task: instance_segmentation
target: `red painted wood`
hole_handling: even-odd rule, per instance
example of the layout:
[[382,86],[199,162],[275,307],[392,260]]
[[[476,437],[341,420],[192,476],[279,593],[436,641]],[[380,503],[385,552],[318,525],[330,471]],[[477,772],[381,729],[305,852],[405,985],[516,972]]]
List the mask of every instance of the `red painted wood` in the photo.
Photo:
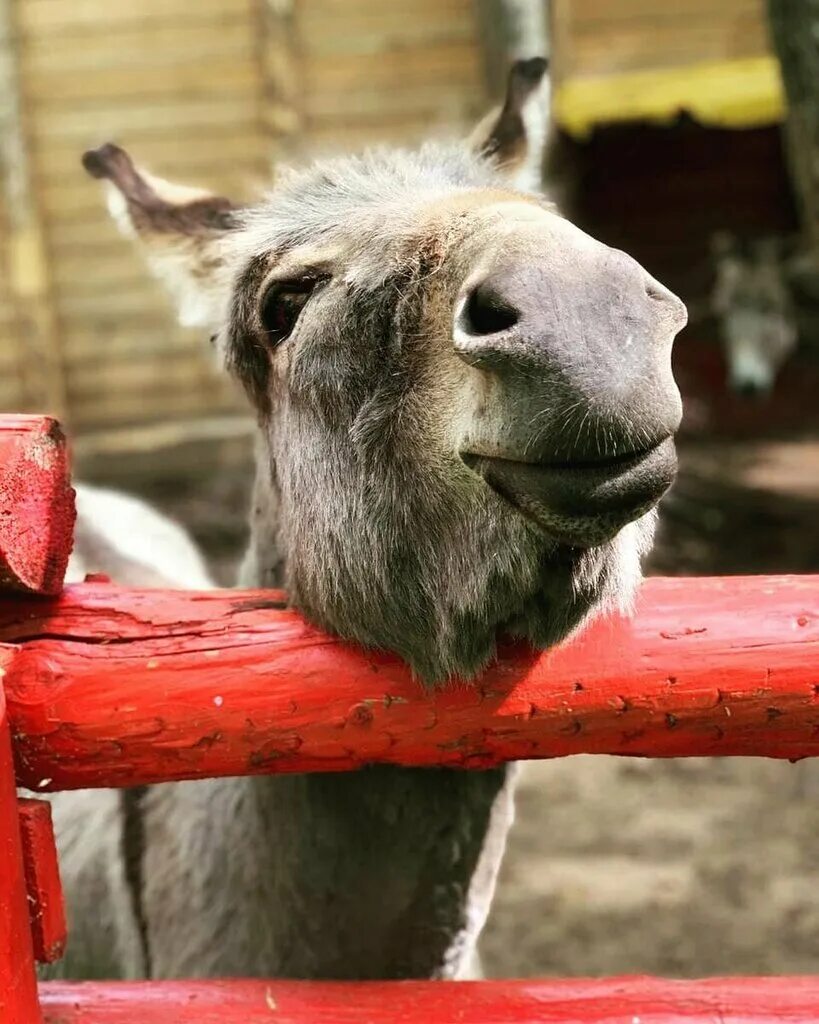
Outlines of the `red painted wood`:
[[51,805],[44,800],[19,799],[19,811],[23,858],[35,959],[41,963],[51,963],[60,959],[64,952],[66,940],[66,923],[63,897],[51,813]]
[[139,784],[183,778],[277,772],[353,769],[369,762],[480,767],[507,760],[568,755],[581,752],[663,756],[755,754],[789,759],[819,754],[819,578],[651,579],[643,586],[634,621],[611,620],[594,625],[580,639],[541,655],[510,646],[476,685],[454,685],[426,695],[395,656],[360,650],[309,627],[296,613],[268,607],[275,594],[231,591],[197,594],[121,590],[105,584],[77,585],[52,602],[0,602],[0,640],[21,641],[0,654],[7,662],[5,682],[16,740],[19,782],[33,789]]
[[3,689],[0,685],[0,1023],[5,1024],[37,1024],[41,1019],[38,1005],[34,959],[27,904],[27,898],[18,817],[18,804],[15,787],[9,728]]
[[68,454],[65,438],[57,422],[47,416],[0,416],[0,588],[55,595],[60,590],[72,544],[72,535],[75,518],[74,493],[70,485]]
[[90,984],[51,983],[40,986],[46,1024],[245,1024],[582,1024],[805,1024],[819,1020],[819,978],[783,977],[672,981],[649,978],[589,980],[577,979],[534,981],[337,983],[261,981]]

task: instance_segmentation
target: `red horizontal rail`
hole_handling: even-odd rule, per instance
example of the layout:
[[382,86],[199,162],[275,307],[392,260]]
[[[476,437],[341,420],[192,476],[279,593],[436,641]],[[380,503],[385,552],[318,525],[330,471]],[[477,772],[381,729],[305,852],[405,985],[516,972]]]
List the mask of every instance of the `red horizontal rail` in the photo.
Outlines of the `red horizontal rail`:
[[37,416],[11,416],[0,416],[0,587],[37,593],[54,594],[60,590],[71,548],[75,516],[73,491],[70,486],[67,446],[59,425],[52,418]]
[[819,978],[784,977],[671,981],[648,978],[498,982],[411,982],[347,983],[262,981],[125,983],[50,983],[40,986],[45,1024],[224,1024],[465,1024],[713,1024],[805,1024],[819,1020]]
[[759,755],[792,759],[819,754],[819,576],[709,579],[651,579],[642,587],[635,619],[598,622],[579,639],[538,656],[518,646],[505,648],[494,666],[474,685],[454,685],[426,694],[395,656],[363,651],[312,629],[296,613],[275,608],[275,593],[227,591],[198,594],[122,590],[102,583],[71,587],[56,601],[0,602],[0,639],[17,643],[1,652],[20,783],[34,789],[135,785],[174,779],[276,772],[354,769],[369,762],[480,767],[508,760],[595,752],[650,756]]

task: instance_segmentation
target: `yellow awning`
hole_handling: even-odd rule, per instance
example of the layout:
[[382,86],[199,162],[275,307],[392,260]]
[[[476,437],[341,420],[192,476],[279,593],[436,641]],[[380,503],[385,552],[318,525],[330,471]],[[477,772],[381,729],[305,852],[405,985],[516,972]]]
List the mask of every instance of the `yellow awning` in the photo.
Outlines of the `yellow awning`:
[[697,64],[681,67],[619,73],[604,76],[568,78],[556,88],[553,103],[554,114],[559,124],[573,136],[580,138],[587,136],[596,125],[620,121],[646,121],[668,123],[684,110],[702,124],[723,127],[752,127],[780,122],[783,116],[785,104],[778,62],[772,55],[746,59]]

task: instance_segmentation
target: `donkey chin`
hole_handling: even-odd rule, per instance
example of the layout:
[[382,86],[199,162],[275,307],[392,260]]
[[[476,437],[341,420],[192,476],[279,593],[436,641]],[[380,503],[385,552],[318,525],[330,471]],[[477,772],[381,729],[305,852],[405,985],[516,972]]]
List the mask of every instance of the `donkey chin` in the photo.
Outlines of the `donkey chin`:
[[668,436],[649,448],[591,461],[571,460],[537,462],[511,457],[485,456],[473,451],[461,451],[461,459],[500,496],[530,521],[559,543],[578,548],[597,546],[613,539],[625,525],[639,518],[655,506],[674,480],[677,464],[673,438]]

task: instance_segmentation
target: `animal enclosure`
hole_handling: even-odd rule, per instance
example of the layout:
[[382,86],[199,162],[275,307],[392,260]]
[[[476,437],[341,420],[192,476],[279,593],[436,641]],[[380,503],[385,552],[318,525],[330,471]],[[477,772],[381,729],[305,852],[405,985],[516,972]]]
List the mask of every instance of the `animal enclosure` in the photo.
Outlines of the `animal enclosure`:
[[[64,945],[65,931],[47,805],[15,797],[15,781],[35,791],[116,786],[229,774],[349,770],[367,763],[442,764],[467,769],[520,758],[595,752],[657,756],[742,753],[796,759],[819,754],[819,685],[814,672],[819,645],[819,577],[653,580],[643,588],[635,620],[603,622],[572,643],[538,656],[510,646],[475,687],[454,686],[432,694],[423,692],[397,659],[331,640],[305,624],[275,592],[217,592],[207,595],[122,590],[99,578],[47,598],[68,555],[72,513],[63,438],[53,421],[15,417],[0,420],[0,562],[5,593],[0,608],[0,1003],[4,1024],[104,1024],[230,1021],[427,1021],[686,1021],[765,1022],[814,1019],[819,1008],[819,978],[743,979],[684,982],[638,979],[580,982],[385,983],[201,982],[36,985],[33,962],[57,959]],[[37,484],[28,495],[18,484],[27,469]]]

